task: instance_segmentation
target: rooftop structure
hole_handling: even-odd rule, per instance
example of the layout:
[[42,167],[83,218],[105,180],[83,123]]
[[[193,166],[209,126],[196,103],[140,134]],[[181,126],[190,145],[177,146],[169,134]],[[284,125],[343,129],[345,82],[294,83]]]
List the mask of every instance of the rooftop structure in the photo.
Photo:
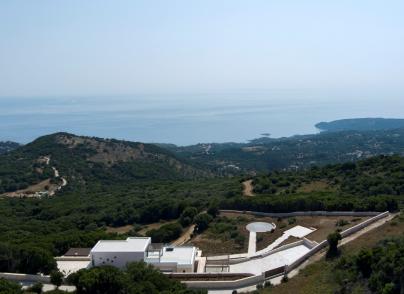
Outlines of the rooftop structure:
[[164,246],[158,250],[149,251],[146,258],[145,262],[152,264],[159,268],[163,271],[176,272],[193,272],[194,270],[195,259],[197,254],[197,250],[196,247],[190,246]]
[[69,257],[73,256],[82,257],[88,257],[90,254],[91,248],[71,248],[62,256]]

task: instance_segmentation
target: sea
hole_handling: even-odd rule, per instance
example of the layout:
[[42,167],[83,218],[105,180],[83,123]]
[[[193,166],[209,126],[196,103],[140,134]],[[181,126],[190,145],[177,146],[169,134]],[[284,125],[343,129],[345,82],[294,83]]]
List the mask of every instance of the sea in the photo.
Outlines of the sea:
[[74,134],[152,143],[172,143],[178,145],[190,145],[200,143],[246,142],[264,136],[270,136],[275,138],[318,133],[315,124],[319,122],[346,118],[375,117],[404,118],[404,100],[399,97],[388,98],[345,97],[322,95],[318,96],[304,95],[300,93],[248,93],[183,94],[177,95],[138,95],[86,97],[0,97],[0,141],[12,141],[25,144],[40,136],[62,131]]

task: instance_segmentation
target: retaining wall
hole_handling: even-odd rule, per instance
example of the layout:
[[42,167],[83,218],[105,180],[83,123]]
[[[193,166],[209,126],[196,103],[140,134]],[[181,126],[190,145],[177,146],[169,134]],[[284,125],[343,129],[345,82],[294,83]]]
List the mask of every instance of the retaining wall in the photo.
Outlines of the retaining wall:
[[50,283],[50,276],[32,275],[28,274],[8,273],[0,273],[0,278],[4,278],[5,279],[19,282],[28,281],[38,282],[45,283]]
[[237,280],[223,281],[183,281],[182,283],[186,284],[189,288],[194,289],[228,289],[232,290],[241,288],[262,283],[265,281],[265,274],[249,277]]
[[389,215],[389,213],[387,210],[386,212],[379,214],[376,216],[358,224],[352,227],[345,230],[340,233],[343,238],[344,238],[364,228],[372,223]]

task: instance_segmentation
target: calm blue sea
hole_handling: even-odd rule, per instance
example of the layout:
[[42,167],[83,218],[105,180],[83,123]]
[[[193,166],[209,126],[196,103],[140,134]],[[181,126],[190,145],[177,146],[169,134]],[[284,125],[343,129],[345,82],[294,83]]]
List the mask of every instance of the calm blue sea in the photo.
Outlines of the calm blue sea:
[[272,137],[278,137],[302,134],[317,133],[314,124],[321,121],[327,121],[344,118],[365,117],[404,117],[404,101],[399,99],[392,101],[377,99],[360,99],[356,100],[318,97],[301,97],[295,94],[276,96],[278,95],[256,94],[234,94],[159,96],[144,96],[73,98],[0,98],[0,140],[8,140],[26,143],[42,135],[63,131],[76,134],[123,139],[134,141],[172,143],[183,145],[211,142],[242,142],[259,137],[264,133],[270,133]]

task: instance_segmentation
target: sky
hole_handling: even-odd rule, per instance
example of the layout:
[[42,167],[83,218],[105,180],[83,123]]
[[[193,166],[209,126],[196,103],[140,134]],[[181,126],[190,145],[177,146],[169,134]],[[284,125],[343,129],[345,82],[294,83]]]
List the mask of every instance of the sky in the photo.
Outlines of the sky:
[[404,88],[404,1],[400,0],[276,0],[253,0],[249,1],[227,0],[180,1],[172,0],[123,1],[41,0],[36,1],[0,0],[0,97],[29,97],[100,96],[142,94],[197,93],[230,91],[291,90],[308,90],[328,92],[345,91],[355,93],[386,93],[403,98]]

